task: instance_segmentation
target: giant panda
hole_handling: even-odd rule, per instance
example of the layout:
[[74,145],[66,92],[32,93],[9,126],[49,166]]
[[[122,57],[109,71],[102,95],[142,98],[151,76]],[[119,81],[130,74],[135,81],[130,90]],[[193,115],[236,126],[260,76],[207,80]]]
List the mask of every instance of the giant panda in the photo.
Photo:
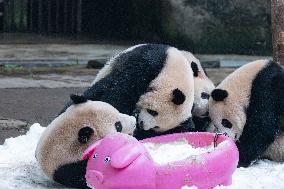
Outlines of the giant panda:
[[179,49],[170,46],[159,44],[141,44],[130,48],[122,52],[110,59],[98,74],[90,88],[85,91],[83,95],[89,100],[102,101],[109,103],[123,113],[130,115],[136,115],[138,126],[134,136],[138,139],[143,139],[149,137],[170,133],[191,131],[193,126],[191,118],[191,111],[194,99],[194,86],[193,73],[190,65]]
[[199,60],[191,53],[187,51],[182,51],[183,54],[186,58],[190,64],[193,72],[194,80],[194,102],[192,112],[192,118],[195,126],[195,130],[198,131],[205,131],[208,126],[210,122],[208,105],[209,99],[211,93],[215,87],[215,86],[211,80],[209,79],[207,74],[205,70],[202,66]]
[[277,161],[284,160],[284,135],[283,130],[284,122],[284,72],[281,66],[271,61],[265,60],[257,60],[243,66],[236,70],[221,82],[212,92],[209,101],[209,113],[212,123],[208,130],[225,133],[236,141],[239,150],[240,156],[239,166],[247,167],[256,160],[260,158],[266,158]]
[[87,188],[85,180],[85,170],[87,161],[80,161],[83,151],[91,144],[110,133],[121,132],[129,134],[133,134],[136,124],[136,119],[134,117],[119,113],[119,111],[112,106],[104,102],[94,101],[88,101],[84,97],[76,95],[71,95],[73,105],[66,109],[66,111],[53,120],[43,133],[38,143],[36,150],[36,158],[45,174],[50,178],[55,181],[70,187],[83,188]]

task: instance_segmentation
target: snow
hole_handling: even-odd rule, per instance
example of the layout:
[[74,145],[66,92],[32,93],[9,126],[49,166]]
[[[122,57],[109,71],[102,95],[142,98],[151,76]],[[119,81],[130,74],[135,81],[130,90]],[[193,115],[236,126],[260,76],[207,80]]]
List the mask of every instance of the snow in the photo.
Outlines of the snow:
[[[25,189],[35,188],[36,189],[63,188],[63,186],[56,184],[44,176],[34,156],[37,142],[41,134],[46,129],[38,124],[33,124],[26,135],[21,136],[14,138],[7,139],[3,145],[0,145],[0,189],[14,189],[18,188]],[[233,184],[228,187],[220,186],[214,188],[216,189],[264,189],[268,188],[279,189],[284,189],[284,163],[278,163],[265,160],[257,162],[249,168],[238,168],[233,176]],[[185,186],[181,189],[197,189],[193,186]],[[181,150],[180,148],[167,150],[172,151]],[[177,141],[178,143],[182,143],[181,141]]]
[[34,188],[35,189],[58,188],[63,187],[51,181],[45,176],[43,174],[35,158],[35,151],[38,140],[45,128],[40,126],[39,124],[33,124],[27,134],[19,137],[6,139],[4,144],[0,146],[0,189],[13,189],[17,188],[26,189]]
[[170,162],[182,160],[187,159],[196,159],[196,157],[204,153],[208,153],[213,151],[224,145],[225,141],[219,144],[217,148],[214,148],[214,143],[208,146],[201,148],[195,148],[191,145],[187,143],[189,142],[184,138],[181,138],[176,141],[165,143],[152,143],[150,142],[144,143],[144,145],[151,156],[155,162],[161,165],[166,164]]

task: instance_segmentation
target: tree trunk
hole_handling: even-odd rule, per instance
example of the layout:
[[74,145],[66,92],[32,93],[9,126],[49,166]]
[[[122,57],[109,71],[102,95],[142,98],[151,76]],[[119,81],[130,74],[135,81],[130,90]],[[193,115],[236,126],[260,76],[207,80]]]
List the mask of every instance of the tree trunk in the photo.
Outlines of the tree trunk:
[[284,0],[271,0],[271,7],[272,27],[272,32],[273,52],[273,57],[274,61],[275,61],[283,65],[284,65]]

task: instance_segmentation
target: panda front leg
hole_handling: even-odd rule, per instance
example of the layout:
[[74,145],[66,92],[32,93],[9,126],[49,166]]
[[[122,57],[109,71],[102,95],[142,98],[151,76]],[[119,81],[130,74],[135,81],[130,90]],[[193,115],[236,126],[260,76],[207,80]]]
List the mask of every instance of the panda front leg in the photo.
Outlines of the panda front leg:
[[269,120],[269,115],[267,118],[263,118],[263,120],[255,120],[254,118],[254,122],[251,122],[247,123],[242,134],[240,138],[236,143],[239,151],[239,162],[238,167],[247,167],[251,165],[254,161],[261,157],[269,146],[269,145],[273,143],[279,130],[277,128],[275,124],[275,120],[271,117],[272,121],[266,121]]
[[63,165],[56,170],[55,171],[53,177],[54,181],[55,181],[68,187],[83,189],[89,189],[88,185],[87,187],[85,176],[86,172],[86,168],[88,159],[86,160],[79,161],[72,163]]

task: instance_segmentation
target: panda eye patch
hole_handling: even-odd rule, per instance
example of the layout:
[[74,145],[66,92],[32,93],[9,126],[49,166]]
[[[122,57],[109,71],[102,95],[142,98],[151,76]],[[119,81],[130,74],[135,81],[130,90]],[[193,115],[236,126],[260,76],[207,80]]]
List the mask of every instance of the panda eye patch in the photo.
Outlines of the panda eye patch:
[[227,98],[229,94],[228,93],[226,90],[218,89],[214,89],[211,94],[211,98],[212,96],[213,100],[218,101],[222,101],[226,98]]
[[172,102],[177,105],[179,105],[183,104],[186,99],[186,97],[182,91],[180,91],[177,87],[174,91],[173,89],[173,97]]
[[209,99],[210,97],[210,95],[208,93],[204,92],[201,93],[201,98],[204,99]]
[[230,128],[228,129],[232,128],[232,123],[226,119],[222,119],[222,125],[226,128]]
[[83,144],[86,144],[91,137],[93,135],[94,131],[93,129],[87,126],[88,127],[84,127],[79,130],[78,135],[78,141]]
[[155,111],[150,109],[147,109],[147,112],[154,117],[158,115],[158,112]]
[[117,132],[121,132],[122,130],[122,125],[120,121],[115,123],[115,127],[117,131]]

